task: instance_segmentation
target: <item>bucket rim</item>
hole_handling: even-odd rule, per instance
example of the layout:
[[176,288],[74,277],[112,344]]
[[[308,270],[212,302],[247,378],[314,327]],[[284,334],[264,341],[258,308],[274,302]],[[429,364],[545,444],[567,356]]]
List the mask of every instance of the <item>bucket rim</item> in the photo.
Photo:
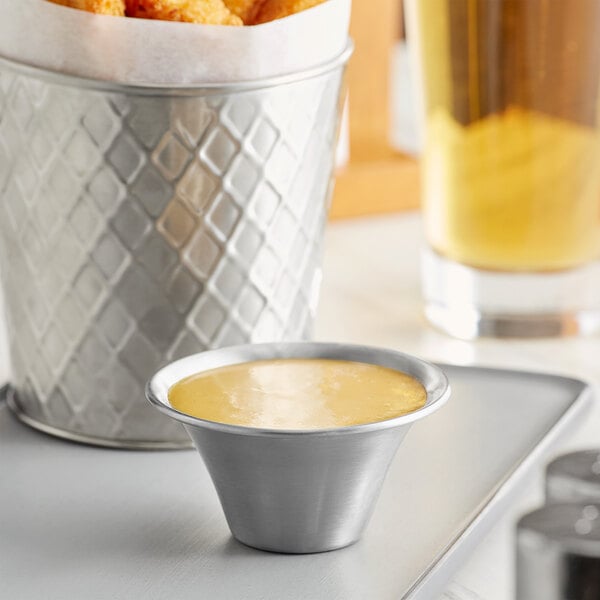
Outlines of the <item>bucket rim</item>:
[[353,53],[355,44],[349,37],[345,49],[335,57],[323,63],[298,71],[291,73],[256,79],[226,83],[166,84],[126,84],[108,80],[89,78],[53,70],[25,63],[15,59],[0,55],[0,69],[4,68],[20,74],[53,84],[69,87],[83,88],[89,90],[147,96],[209,96],[263,90],[287,85],[315,78],[335,70],[345,65]]

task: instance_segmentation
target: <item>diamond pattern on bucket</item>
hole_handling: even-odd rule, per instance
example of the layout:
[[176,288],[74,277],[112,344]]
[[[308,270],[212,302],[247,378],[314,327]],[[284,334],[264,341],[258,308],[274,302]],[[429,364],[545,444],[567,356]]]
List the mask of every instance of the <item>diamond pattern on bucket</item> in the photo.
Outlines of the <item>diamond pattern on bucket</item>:
[[200,90],[197,95],[140,95],[84,89],[36,79],[18,71],[0,67],[0,270],[5,298],[14,380],[20,410],[31,419],[64,431],[107,440],[188,443],[184,430],[146,405],[143,393],[144,382],[161,364],[192,352],[236,343],[302,339],[310,333],[320,281],[321,242],[330,195],[343,66],[315,78],[261,90],[218,95]]

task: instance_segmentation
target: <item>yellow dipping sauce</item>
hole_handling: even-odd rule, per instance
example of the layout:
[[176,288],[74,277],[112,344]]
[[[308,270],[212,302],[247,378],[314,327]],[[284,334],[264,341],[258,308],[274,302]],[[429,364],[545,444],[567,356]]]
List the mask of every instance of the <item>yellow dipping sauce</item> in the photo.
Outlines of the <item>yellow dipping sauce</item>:
[[381,366],[351,361],[322,359],[274,359],[249,362],[218,368],[188,377],[173,385],[169,391],[169,401],[172,407],[183,413],[209,421],[257,428],[280,429],[316,429],[348,426],[385,420],[409,413],[423,406],[426,401],[426,392],[421,383],[409,375]]

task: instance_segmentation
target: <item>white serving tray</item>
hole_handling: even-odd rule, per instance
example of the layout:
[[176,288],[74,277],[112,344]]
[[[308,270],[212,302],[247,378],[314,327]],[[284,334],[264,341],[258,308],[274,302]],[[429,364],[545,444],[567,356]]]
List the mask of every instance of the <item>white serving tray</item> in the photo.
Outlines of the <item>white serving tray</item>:
[[444,366],[453,387],[453,398],[438,412],[412,428],[393,462],[375,512],[362,541],[352,547],[329,553],[299,556],[270,554],[247,548],[231,538],[207,472],[196,452],[141,452],[108,450],[76,445],[40,434],[23,426],[0,403],[0,598],[63,600],[67,598],[164,599],[325,600],[430,600],[436,596],[508,502],[520,479],[545,455],[546,450],[590,399],[590,388],[581,381],[548,375],[487,369]]

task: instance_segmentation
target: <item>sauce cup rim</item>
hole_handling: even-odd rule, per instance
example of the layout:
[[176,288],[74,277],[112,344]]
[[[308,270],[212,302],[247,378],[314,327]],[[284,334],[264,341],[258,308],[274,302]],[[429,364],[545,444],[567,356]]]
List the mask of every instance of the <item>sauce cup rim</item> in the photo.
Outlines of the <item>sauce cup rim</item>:
[[[146,398],[157,410],[186,425],[238,435],[267,437],[328,436],[363,434],[397,428],[410,424],[427,416],[442,407],[450,397],[451,389],[446,375],[438,366],[412,355],[387,348],[355,344],[320,342],[275,342],[273,343],[246,344],[205,351],[187,356],[167,364],[155,373],[146,384],[145,391]],[[260,428],[229,424],[206,420],[176,410],[168,403],[168,390],[172,385],[188,376],[225,366],[260,360],[278,359],[279,358],[331,359],[368,363],[383,366],[415,377],[426,388],[427,400],[423,407],[395,418],[341,427],[313,429],[282,429]]]

